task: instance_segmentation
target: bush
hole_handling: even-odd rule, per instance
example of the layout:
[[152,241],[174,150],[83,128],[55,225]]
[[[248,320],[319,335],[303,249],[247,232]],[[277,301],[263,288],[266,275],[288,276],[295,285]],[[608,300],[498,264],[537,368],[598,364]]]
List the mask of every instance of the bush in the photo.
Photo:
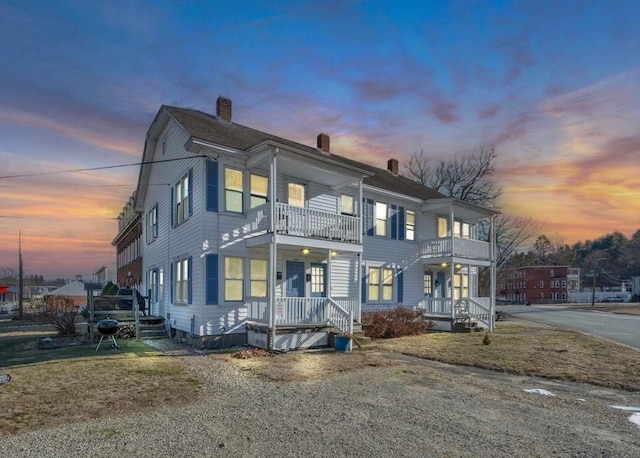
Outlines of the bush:
[[77,307],[70,296],[47,296],[39,313],[34,314],[34,321],[40,324],[53,324],[60,336],[76,334],[76,325],[75,320],[77,313]]
[[397,307],[397,308],[385,311],[365,312],[362,313],[362,321],[366,336],[373,338],[390,338],[422,334],[432,328],[433,324],[429,321],[425,321],[420,311],[415,311],[405,307]]

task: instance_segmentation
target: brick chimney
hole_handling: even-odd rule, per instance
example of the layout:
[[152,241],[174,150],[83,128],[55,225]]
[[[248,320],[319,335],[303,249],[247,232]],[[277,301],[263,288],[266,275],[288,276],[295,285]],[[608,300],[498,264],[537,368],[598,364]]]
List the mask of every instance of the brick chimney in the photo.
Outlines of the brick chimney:
[[397,159],[389,159],[387,163],[387,170],[397,177],[398,174],[398,167],[399,167]]
[[320,133],[317,138],[317,148],[321,150],[326,153],[330,153],[330,137],[324,133]]
[[232,103],[230,99],[221,96],[217,98],[216,108],[216,112],[218,119],[223,120],[221,121],[231,122],[232,116]]

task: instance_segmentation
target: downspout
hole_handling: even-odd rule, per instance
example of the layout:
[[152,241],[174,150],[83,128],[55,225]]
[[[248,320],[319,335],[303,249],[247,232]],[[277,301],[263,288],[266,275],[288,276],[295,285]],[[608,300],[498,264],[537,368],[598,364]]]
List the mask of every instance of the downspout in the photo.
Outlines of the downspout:
[[270,161],[269,191],[270,197],[270,220],[271,242],[269,246],[269,289],[268,310],[269,320],[268,335],[272,336],[268,340],[267,345],[269,350],[274,350],[276,329],[275,320],[275,293],[277,249],[277,239],[275,219],[276,215],[276,210],[275,206],[276,200],[276,183],[277,161],[276,156],[279,148],[275,148]]

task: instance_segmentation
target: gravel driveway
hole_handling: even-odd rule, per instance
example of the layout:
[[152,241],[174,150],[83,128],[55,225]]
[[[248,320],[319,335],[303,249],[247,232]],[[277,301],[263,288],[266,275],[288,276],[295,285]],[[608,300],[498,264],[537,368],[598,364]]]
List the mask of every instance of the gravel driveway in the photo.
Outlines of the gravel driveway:
[[[277,456],[325,457],[330,456],[393,457],[479,457],[635,457],[640,456],[640,429],[627,419],[633,412],[614,409],[608,405],[640,407],[640,394],[569,383],[513,376],[470,368],[458,367],[395,355],[383,355],[398,361],[396,365],[346,372],[307,382],[275,382],[258,378],[229,363],[203,355],[179,355],[202,379],[203,397],[194,404],[70,425],[0,439],[0,450],[3,457],[71,457],[76,456],[119,457],[221,456],[238,457]],[[554,393],[555,397],[527,394],[523,389],[543,388]]]

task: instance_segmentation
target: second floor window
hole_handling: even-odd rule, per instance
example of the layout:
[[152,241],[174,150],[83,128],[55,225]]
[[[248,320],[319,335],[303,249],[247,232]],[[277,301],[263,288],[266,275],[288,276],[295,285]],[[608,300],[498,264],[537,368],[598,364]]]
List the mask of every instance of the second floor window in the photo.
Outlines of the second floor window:
[[156,204],[152,209],[148,211],[147,216],[147,243],[150,243],[158,237],[158,205]]
[[243,213],[244,209],[243,204],[244,193],[243,192],[243,185],[244,175],[242,171],[240,170],[229,168],[225,168],[225,210],[229,212],[239,213]]
[[350,195],[346,194],[342,194],[340,198],[340,203],[341,209],[340,207],[341,214],[346,215],[355,215],[354,201],[354,197]]
[[258,175],[251,174],[250,179],[250,209],[264,204],[267,202],[268,190],[268,178]]
[[191,197],[190,193],[191,175],[191,171],[187,174],[174,186],[174,199],[175,197],[174,206],[175,224],[179,224],[187,220],[190,215],[191,203],[190,201]]
[[380,236],[387,236],[387,203],[377,202],[375,204],[375,235]]
[[[471,231],[470,224],[462,221],[454,220],[453,235],[456,237],[469,239],[471,236]],[[451,236],[450,226],[448,218],[442,217],[438,217],[438,237],[446,237]]]
[[413,241],[415,237],[415,212],[413,211],[407,210],[406,213],[406,232],[405,236],[406,240],[408,240]]
[[288,199],[288,204],[292,206],[304,208],[306,199],[305,194],[305,185],[300,183],[289,182],[287,187]]

